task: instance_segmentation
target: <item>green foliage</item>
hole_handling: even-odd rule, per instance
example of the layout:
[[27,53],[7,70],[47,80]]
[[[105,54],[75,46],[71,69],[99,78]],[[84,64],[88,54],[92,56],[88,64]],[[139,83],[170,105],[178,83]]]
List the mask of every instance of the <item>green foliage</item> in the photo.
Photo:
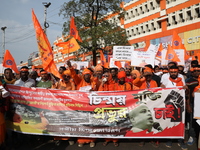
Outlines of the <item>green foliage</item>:
[[[95,65],[96,63],[96,51],[99,49],[103,49],[101,50],[107,49],[115,45],[128,45],[128,42],[125,30],[119,26],[117,25],[119,21],[119,19],[124,17],[124,11],[120,6],[121,0],[72,0],[68,2],[63,4],[61,9],[59,15],[63,15],[64,19],[66,19],[66,21],[63,25],[63,34],[67,34],[69,31],[70,16],[74,16],[75,18],[76,25],[83,42],[79,43],[81,47],[80,53],[81,52],[93,51],[93,60]],[[112,11],[113,15],[114,13],[118,13],[118,15],[115,22],[111,22],[106,19],[106,15],[107,17],[109,12],[110,15]]]

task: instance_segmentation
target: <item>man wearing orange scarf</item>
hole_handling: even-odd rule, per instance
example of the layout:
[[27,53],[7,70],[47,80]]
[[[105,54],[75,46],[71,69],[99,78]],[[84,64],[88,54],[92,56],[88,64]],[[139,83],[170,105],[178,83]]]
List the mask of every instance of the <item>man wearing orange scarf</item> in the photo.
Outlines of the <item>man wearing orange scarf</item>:
[[171,66],[169,70],[169,75],[170,75],[168,80],[163,81],[161,85],[161,87],[165,88],[172,87],[182,86],[184,89],[187,89],[187,85],[186,87],[184,80],[183,82],[181,77],[178,77],[178,67],[176,66]]
[[145,89],[158,87],[157,82],[156,84],[156,80],[155,82],[152,78],[153,73],[152,75],[153,70],[151,68],[147,67],[146,66],[144,70],[143,73],[144,71],[143,75],[145,78],[144,82],[143,80],[141,87],[140,85],[140,89]]
[[[178,77],[179,73],[178,75],[178,67],[176,65],[172,65],[169,69],[169,77],[167,81],[167,79],[163,80],[162,84],[161,85],[162,88],[167,88],[181,86],[185,89],[187,89],[187,85],[186,87],[184,80],[183,82],[181,77]],[[183,149],[187,149],[187,148],[186,144],[185,144],[183,139],[178,139],[178,145]],[[170,138],[169,141],[166,142],[165,146],[169,148],[173,147],[172,146],[172,141]]]
[[81,87],[91,86],[91,90],[94,90],[92,91],[96,90],[96,81],[95,79],[97,78],[92,78],[92,74],[93,75],[91,70],[87,68],[84,69],[82,73],[82,76],[78,76],[75,71],[73,67],[71,66],[71,62],[69,61],[67,61],[67,64],[71,73],[71,76],[75,83],[77,91],[78,89],[79,91]]
[[118,78],[119,80],[115,90],[118,91],[127,91],[132,90],[132,88],[130,84],[125,82],[126,75],[125,71],[120,71],[118,74]]
[[71,74],[70,70],[65,70],[62,74],[62,78],[64,79],[59,79],[61,80],[55,83],[53,83],[52,88],[57,89],[70,91],[68,90],[75,90],[75,84],[73,80],[72,78],[71,80]]

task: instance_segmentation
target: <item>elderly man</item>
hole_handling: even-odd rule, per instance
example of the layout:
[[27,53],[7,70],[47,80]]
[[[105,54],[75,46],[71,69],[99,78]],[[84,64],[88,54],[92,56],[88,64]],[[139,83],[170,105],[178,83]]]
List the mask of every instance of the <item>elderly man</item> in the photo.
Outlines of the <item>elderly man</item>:
[[33,79],[29,78],[29,70],[27,66],[23,66],[22,68],[21,66],[20,73],[20,79],[16,80],[14,84],[14,85],[18,86],[27,87],[35,87],[35,81]]

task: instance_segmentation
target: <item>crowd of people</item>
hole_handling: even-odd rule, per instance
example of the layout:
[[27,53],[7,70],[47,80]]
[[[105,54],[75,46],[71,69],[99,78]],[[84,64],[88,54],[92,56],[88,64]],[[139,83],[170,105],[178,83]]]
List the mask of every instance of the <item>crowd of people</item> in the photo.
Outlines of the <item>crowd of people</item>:
[[[184,66],[178,66],[176,62],[171,62],[166,66],[162,68],[158,66],[153,67],[149,64],[146,64],[145,67],[135,67],[127,65],[126,67],[118,68],[105,68],[99,64],[97,66],[89,68],[85,68],[84,70],[78,70],[73,67],[70,61],[66,61],[66,66],[62,66],[59,68],[59,72],[62,77],[62,79],[57,78],[52,74],[42,69],[39,72],[35,71],[30,72],[29,68],[26,66],[21,67],[19,75],[15,75],[12,70],[13,69],[8,68],[4,70],[4,76],[0,80],[0,84],[6,88],[6,84],[13,84],[17,86],[28,87],[37,87],[57,89],[64,90],[79,90],[100,91],[126,91],[159,87],[165,88],[181,86],[185,89],[186,97],[186,111],[187,109],[186,118],[186,124],[189,124],[189,138],[187,142],[183,140],[179,140],[178,144],[183,150],[187,150],[187,145],[191,145],[198,141],[199,135],[199,126],[193,118],[194,98],[194,92],[200,92],[200,66],[197,60],[192,60],[190,69],[186,73],[184,70]],[[1,147],[5,146],[6,136],[6,129],[4,116],[5,112],[9,109],[7,103],[9,103],[9,97],[3,97],[2,90],[0,92],[0,143]],[[78,147],[82,147],[86,143],[90,143],[90,147],[94,147],[96,139],[92,138],[77,138]],[[105,147],[111,140],[114,144],[114,146],[119,146],[119,139],[105,139],[105,141],[103,144]],[[53,137],[58,142],[61,140],[69,140],[70,145],[74,144],[74,139],[65,137]],[[173,143],[169,141],[166,144],[167,147],[171,148]]]

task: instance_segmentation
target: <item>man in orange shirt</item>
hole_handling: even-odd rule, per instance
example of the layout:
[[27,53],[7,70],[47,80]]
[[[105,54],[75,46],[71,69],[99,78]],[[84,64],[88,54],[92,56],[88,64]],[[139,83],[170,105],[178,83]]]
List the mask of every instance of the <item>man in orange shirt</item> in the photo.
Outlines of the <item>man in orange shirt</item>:
[[119,80],[117,86],[116,84],[116,89],[114,90],[119,91],[127,91],[132,90],[132,88],[130,84],[125,82],[126,75],[125,71],[120,71],[118,74],[118,78]]
[[156,80],[155,82],[152,78],[153,73],[152,75],[153,70],[151,68],[147,67],[146,66],[144,70],[143,73],[144,71],[143,75],[145,78],[144,82],[143,80],[141,87],[140,85],[140,89],[145,89],[158,87],[157,82],[156,84]]
[[70,70],[65,70],[62,75],[63,79],[61,79],[61,80],[57,82],[52,84],[52,88],[57,89],[70,91],[68,90],[75,90],[75,83],[74,83],[72,78],[71,80],[71,74]]

